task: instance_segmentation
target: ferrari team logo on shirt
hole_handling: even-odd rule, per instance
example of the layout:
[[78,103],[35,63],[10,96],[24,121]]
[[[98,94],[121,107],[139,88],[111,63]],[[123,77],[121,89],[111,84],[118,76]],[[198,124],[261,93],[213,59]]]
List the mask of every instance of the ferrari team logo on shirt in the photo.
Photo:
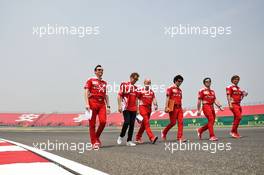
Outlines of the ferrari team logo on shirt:
[[233,103],[240,103],[243,98],[243,92],[239,87],[234,85],[231,85],[227,87],[226,90],[227,95],[230,95],[232,102]]
[[212,89],[203,88],[199,91],[198,95],[198,99],[200,99],[204,102],[203,103],[209,104],[213,104],[216,98],[215,93]]
[[94,85],[98,85],[98,81],[92,81],[93,86]]

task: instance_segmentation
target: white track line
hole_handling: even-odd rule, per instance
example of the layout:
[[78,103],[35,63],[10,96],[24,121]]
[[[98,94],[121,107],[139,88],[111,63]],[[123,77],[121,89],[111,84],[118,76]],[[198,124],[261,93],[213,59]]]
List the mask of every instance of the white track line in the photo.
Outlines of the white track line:
[[29,175],[75,175],[71,173],[60,167],[52,162],[40,162],[42,163],[37,162],[35,163],[16,163],[0,165],[1,175],[2,173],[5,175],[24,175],[22,174]]
[[103,172],[89,167],[76,162],[70,160],[59,156],[39,149],[28,146],[23,144],[8,140],[4,139],[0,139],[1,140],[11,143],[16,144],[14,145],[20,146],[24,148],[42,156],[67,168],[82,175],[107,175],[107,174]]
[[11,146],[0,146],[0,152],[17,151],[25,151],[27,150],[23,148],[18,146],[13,145]]

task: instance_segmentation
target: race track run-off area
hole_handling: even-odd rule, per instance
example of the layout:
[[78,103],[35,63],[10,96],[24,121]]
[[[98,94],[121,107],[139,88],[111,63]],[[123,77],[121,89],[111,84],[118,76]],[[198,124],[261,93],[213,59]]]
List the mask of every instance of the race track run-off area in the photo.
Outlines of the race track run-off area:
[[[243,137],[239,139],[234,139],[229,136],[229,128],[216,128],[215,132],[219,139],[219,142],[214,142],[208,141],[208,134],[205,133],[202,140],[198,140],[195,129],[188,129],[184,130],[184,135],[189,140],[185,143],[180,143],[176,141],[176,128],[170,131],[167,137],[167,142],[161,141],[160,136],[160,131],[157,130],[154,132],[159,138],[156,144],[151,144],[145,134],[143,138],[145,142],[134,147],[126,147],[125,142],[121,145],[117,145],[116,140],[119,134],[119,130],[113,130],[106,128],[102,135],[101,140],[104,146],[98,150],[92,150],[89,141],[88,127],[81,130],[71,129],[64,130],[58,129],[47,130],[43,129],[33,130],[11,129],[1,129],[0,138],[10,140],[43,150],[92,168],[108,174],[201,174],[261,174],[264,170],[264,154],[263,150],[264,138],[263,136],[264,132],[264,127],[256,127],[254,128],[241,128],[240,133]],[[64,144],[64,146],[58,146]]]

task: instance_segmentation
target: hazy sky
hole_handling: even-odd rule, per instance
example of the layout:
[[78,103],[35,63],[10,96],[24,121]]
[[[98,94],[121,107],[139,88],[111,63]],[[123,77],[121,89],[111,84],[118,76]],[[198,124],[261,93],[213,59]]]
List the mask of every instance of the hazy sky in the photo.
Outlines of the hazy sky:
[[[118,83],[128,80],[130,72],[137,71],[141,75],[138,84],[142,84],[144,77],[152,78],[152,83],[170,85],[175,74],[182,74],[185,80],[182,86],[184,97],[184,107],[195,106],[197,101],[197,92],[202,86],[202,79],[209,75],[213,81],[213,86],[220,101],[226,105],[225,87],[230,84],[230,76],[238,73],[241,77],[240,86],[249,92],[249,96],[243,101],[246,103],[264,101],[264,86],[263,79],[264,33],[263,12],[264,2],[260,0],[231,1],[227,0],[221,1],[194,1],[135,0],[131,1],[119,0],[70,1],[60,0],[45,0],[41,1],[25,0],[0,0],[0,57],[1,61],[0,68],[0,112],[30,111],[35,112],[73,112],[84,111],[83,86],[87,79],[92,76],[95,65],[102,64],[105,70],[104,79],[111,83]],[[99,26],[100,34],[85,37],[53,35],[40,38],[33,34],[33,26],[48,26],[46,24],[68,26]],[[232,33],[214,38],[207,35],[179,35],[172,38],[164,34],[164,27],[173,26],[178,26],[179,24],[195,26],[231,26]],[[110,93],[112,110],[117,110],[116,93]],[[164,107],[165,93],[156,93],[160,107]]]

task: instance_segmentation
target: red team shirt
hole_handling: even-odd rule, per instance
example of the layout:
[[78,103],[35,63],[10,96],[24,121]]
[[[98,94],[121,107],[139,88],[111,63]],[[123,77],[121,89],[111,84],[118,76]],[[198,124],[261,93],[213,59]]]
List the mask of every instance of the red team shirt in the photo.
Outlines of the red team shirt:
[[138,93],[139,105],[147,106],[151,106],[154,98],[155,98],[155,92],[154,94],[153,90],[149,89],[150,90],[145,90],[145,88],[142,88],[138,90]]
[[231,99],[231,103],[236,103],[240,104],[240,103],[243,98],[244,97],[243,92],[239,87],[234,85],[231,85],[227,87],[226,90],[227,95],[230,95]]
[[122,84],[121,82],[119,93],[117,93],[121,96],[122,100],[122,106],[123,110],[136,111],[137,111],[137,107],[136,103],[137,97],[137,88],[136,86],[131,84],[131,82],[123,82]]
[[92,98],[97,99],[101,99],[103,103],[107,92],[107,85],[106,81],[98,79],[97,77],[93,78],[90,78],[88,79],[84,88],[89,90],[90,92],[89,100],[90,99]]
[[170,99],[174,100],[175,104],[177,105],[181,105],[182,103],[182,90],[175,85],[173,85],[168,88],[167,89],[167,93],[166,93],[169,98],[170,96]]
[[207,87],[205,87],[201,89],[198,94],[198,99],[202,100],[203,104],[206,104],[213,105],[216,99],[216,96],[214,90],[206,88]]

